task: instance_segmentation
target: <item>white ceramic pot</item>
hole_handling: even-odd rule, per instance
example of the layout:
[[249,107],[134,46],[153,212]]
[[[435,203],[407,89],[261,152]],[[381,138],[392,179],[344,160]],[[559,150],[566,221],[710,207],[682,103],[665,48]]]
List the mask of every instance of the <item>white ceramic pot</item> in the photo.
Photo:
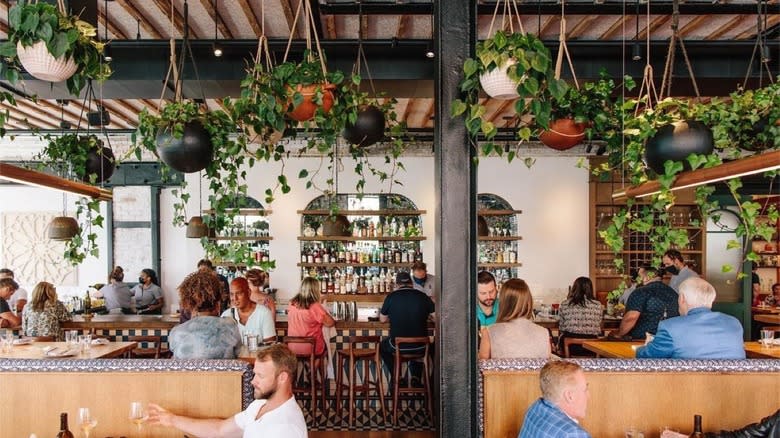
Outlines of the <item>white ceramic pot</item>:
[[507,69],[511,66],[515,64],[515,60],[510,59],[502,66],[486,73],[480,75],[480,83],[486,94],[493,98],[501,100],[510,100],[518,98],[517,88],[518,84],[507,76]]

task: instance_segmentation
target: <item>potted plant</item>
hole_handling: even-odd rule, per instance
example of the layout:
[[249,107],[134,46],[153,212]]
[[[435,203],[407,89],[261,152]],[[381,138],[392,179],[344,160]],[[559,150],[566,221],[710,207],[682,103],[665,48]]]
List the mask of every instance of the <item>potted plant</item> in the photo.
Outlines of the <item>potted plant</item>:
[[591,139],[599,137],[611,127],[612,115],[614,104],[612,97],[615,87],[614,80],[608,77],[605,71],[602,71],[600,81],[584,83],[581,88],[571,87],[559,98],[553,98],[552,120],[548,128],[540,131],[539,136],[540,141],[551,148],[559,150],[566,150],[581,142],[585,138]]
[[329,113],[334,104],[336,98],[334,91],[344,78],[343,73],[337,71],[328,73],[324,67],[324,60],[307,49],[300,62],[288,61],[276,66],[272,73],[272,88],[278,98],[286,103],[286,113],[289,118],[295,121],[304,122],[311,120],[317,115],[323,116]]
[[[537,126],[547,129],[552,115],[552,103],[554,98],[562,98],[568,87],[564,80],[555,79],[550,52],[536,36],[526,33],[509,33],[500,29],[489,39],[479,42],[476,47],[476,59],[470,58],[464,62],[463,70],[464,76],[459,85],[460,91],[464,94],[464,98],[453,101],[451,111],[453,116],[463,115],[467,129],[474,141],[480,133],[488,143],[482,151],[488,153],[492,150],[502,153],[504,148],[491,142],[499,130],[491,121],[483,119],[486,109],[479,101],[480,76],[497,69],[506,69],[506,75],[514,82],[516,91],[520,98],[515,102],[514,109],[519,118],[533,118]],[[528,140],[531,136],[531,130],[526,126],[521,126],[517,132],[519,139]]]
[[42,80],[57,82],[67,80],[67,87],[71,94],[78,96],[88,79],[104,80],[111,75],[111,69],[102,56],[104,43],[97,40],[95,27],[75,16],[65,14],[62,2],[59,8],[44,2],[33,2],[21,1],[9,9],[9,25],[8,40],[0,45],[0,56],[6,58],[8,65],[3,64],[5,78],[14,84],[19,78],[19,69],[18,62],[33,76]]
[[48,143],[38,156],[42,160],[42,164],[58,168],[63,172],[72,171],[74,175],[83,181],[93,184],[105,181],[112,175],[115,168],[115,158],[112,150],[104,145],[103,141],[94,135],[65,134],[60,136],[47,136]]

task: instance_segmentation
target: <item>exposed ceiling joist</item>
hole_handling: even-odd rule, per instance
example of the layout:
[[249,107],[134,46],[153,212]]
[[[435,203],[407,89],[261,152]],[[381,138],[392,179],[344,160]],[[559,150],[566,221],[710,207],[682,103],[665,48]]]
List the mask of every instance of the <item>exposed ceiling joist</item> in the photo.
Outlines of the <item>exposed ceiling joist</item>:
[[243,13],[250,25],[256,37],[262,36],[262,25],[259,23],[260,17],[256,16],[248,0],[237,0],[240,7]]
[[215,10],[213,3],[216,0],[200,0],[201,4],[208,13],[211,18],[217,22],[217,26],[218,30],[222,33],[223,38],[228,39],[234,39],[233,34],[230,30],[225,24],[218,10],[219,8],[219,4],[217,4],[217,10]]
[[148,33],[151,38],[158,39],[164,39],[163,34],[157,29],[151,23],[144,19],[144,14],[136,8],[134,4],[129,0],[115,0],[123,9],[137,21],[140,22],[141,27]]

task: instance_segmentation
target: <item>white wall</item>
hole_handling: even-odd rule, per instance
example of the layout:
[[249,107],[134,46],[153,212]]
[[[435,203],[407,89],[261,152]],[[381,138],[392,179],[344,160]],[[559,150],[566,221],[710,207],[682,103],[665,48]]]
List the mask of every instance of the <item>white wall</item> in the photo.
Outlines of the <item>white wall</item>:
[[[504,158],[482,158],[479,166],[478,189],[479,193],[493,193],[505,199],[516,209],[524,210],[518,218],[519,232],[524,238],[519,243],[520,276],[528,282],[535,297],[546,302],[559,301],[575,277],[588,274],[588,197],[587,170],[576,168],[577,157],[538,157],[535,165],[530,170],[520,162],[506,163]],[[270,243],[271,257],[276,260],[277,268],[271,275],[272,286],[279,289],[278,295],[283,301],[295,294],[300,280],[299,255],[300,214],[295,213],[321,193],[313,189],[305,190],[305,181],[296,178],[301,168],[312,170],[321,160],[314,158],[290,159],[285,168],[293,191],[286,195],[278,194],[269,217],[271,234],[275,238]],[[193,271],[203,252],[197,239],[186,239],[184,227],[175,227],[171,224],[173,199],[170,188],[161,194],[161,279],[168,309],[179,307],[175,288],[187,274]],[[407,157],[403,160],[406,170],[397,174],[403,185],[393,187],[393,192],[405,195],[428,214],[423,215],[423,234],[429,238],[422,242],[422,251],[431,271],[435,275],[434,226],[435,201],[434,182],[434,161],[432,157]],[[0,188],[0,211],[56,211],[61,208],[62,198],[58,192],[42,189],[16,188]],[[78,269],[79,286],[73,290],[84,290],[86,285],[104,281],[107,273],[105,232],[100,232],[101,257],[97,259],[90,257]],[[249,174],[249,195],[264,203],[264,192],[267,187],[274,187],[280,163],[257,163]],[[188,216],[195,215],[199,209],[197,173],[186,176],[193,196],[188,206]],[[356,178],[350,171],[339,175],[340,192],[353,192]],[[365,192],[388,192],[388,184],[379,184],[369,176]],[[344,168],[354,168],[352,159],[344,158]],[[323,188],[327,170],[323,168],[319,183]]]

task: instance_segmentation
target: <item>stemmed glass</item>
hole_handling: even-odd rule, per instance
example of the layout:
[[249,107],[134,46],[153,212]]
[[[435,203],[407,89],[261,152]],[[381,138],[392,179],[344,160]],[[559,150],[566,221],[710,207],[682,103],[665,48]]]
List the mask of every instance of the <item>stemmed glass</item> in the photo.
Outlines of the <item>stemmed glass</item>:
[[90,408],[79,408],[79,426],[83,433],[85,438],[89,438],[91,430],[97,426],[97,420],[91,416]]
[[129,420],[137,426],[139,437],[142,427],[143,423],[147,420],[148,417],[141,402],[131,402]]

